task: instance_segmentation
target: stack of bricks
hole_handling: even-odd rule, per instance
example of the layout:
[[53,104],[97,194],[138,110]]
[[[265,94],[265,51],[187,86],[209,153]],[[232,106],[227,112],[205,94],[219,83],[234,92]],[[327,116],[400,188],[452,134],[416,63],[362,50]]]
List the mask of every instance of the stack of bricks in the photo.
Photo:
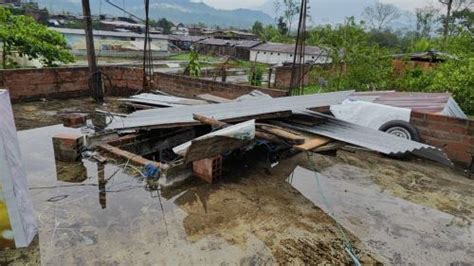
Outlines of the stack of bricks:
[[474,155],[474,120],[456,118],[435,114],[412,112],[410,123],[418,129],[421,136],[422,142],[434,146],[441,148],[447,153],[450,159],[464,166],[469,166],[472,160],[472,156]]
[[215,181],[221,178],[222,174],[222,156],[219,155],[219,156],[212,158],[205,159],[196,161],[193,162],[193,173],[194,175],[211,184]]
[[56,135],[52,137],[55,159],[60,161],[67,162],[77,162],[81,155],[81,151],[84,145],[84,137],[79,134],[66,134],[62,133]]

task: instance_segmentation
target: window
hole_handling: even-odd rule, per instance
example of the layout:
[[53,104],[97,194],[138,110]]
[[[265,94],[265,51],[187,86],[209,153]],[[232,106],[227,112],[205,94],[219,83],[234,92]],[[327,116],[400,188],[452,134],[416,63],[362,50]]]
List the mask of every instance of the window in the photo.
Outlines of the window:
[[279,56],[282,54],[278,53],[278,57]]
[[313,57],[312,55],[312,59],[315,59],[314,55]]
[[131,37],[131,39],[130,37],[131,41],[135,41],[135,37]]
[[273,52],[270,54],[273,55]]
[[293,57],[293,54],[290,54],[290,57]]
[[263,53],[266,54],[266,52]]

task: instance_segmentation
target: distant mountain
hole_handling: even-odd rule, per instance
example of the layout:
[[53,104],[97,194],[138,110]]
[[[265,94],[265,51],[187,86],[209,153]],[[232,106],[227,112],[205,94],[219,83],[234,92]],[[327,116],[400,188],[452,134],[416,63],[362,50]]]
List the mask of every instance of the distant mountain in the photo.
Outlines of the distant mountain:
[[[274,19],[269,15],[259,10],[242,9],[230,10],[222,10],[214,8],[204,3],[188,0],[150,0],[150,17],[154,19],[162,18],[166,18],[176,23],[192,24],[202,22],[209,26],[213,26],[218,25],[224,27],[232,26],[242,28],[248,28],[257,20],[267,24],[274,22]],[[58,12],[65,11],[77,14],[80,14],[82,10],[80,0],[36,0],[41,7],[45,7],[52,11]],[[106,3],[106,1],[92,0],[91,3],[91,9],[93,14],[97,14],[118,15],[122,16],[125,14],[116,8]],[[111,0],[111,2],[121,7],[125,4],[125,9],[140,17],[144,17],[144,7],[143,0]]]

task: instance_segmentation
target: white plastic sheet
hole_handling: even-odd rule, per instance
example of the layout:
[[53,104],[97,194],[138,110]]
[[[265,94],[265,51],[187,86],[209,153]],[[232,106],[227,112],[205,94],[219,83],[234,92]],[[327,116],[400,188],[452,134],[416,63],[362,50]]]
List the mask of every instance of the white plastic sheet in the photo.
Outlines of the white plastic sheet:
[[336,118],[362,126],[364,126],[378,130],[384,124],[390,121],[397,120],[408,122],[410,121],[411,109],[390,106],[357,100],[346,100],[341,104],[331,106],[331,112]]
[[0,206],[6,206],[7,212],[0,210],[0,242],[6,244],[10,241],[14,241],[15,247],[19,248],[28,246],[31,242],[37,232],[37,227],[32,204],[28,192],[26,174],[23,167],[10,100],[9,94],[7,90],[0,90]]

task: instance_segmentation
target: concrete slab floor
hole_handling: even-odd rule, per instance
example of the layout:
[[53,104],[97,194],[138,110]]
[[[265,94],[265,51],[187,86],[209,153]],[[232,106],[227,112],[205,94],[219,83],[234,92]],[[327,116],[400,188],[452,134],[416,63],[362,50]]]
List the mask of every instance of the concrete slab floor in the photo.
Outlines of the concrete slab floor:
[[[262,166],[243,166],[218,184],[210,185],[195,179],[179,187],[161,192],[146,190],[144,181],[133,173],[121,171],[119,166],[111,163],[100,169],[95,163],[84,161],[81,167],[56,163],[54,159],[51,137],[58,132],[69,133],[78,131],[60,126],[52,126],[18,132],[30,189],[38,219],[39,229],[39,245],[42,264],[62,265],[79,264],[166,264],[198,264],[202,265],[233,264],[295,263],[302,264],[348,264],[351,260],[344,250],[333,220],[294,189],[285,180],[294,165],[293,159],[282,162],[270,175],[266,174]],[[362,262],[372,264],[380,260],[378,256],[368,251],[360,241],[350,236],[356,251]],[[99,180],[110,179],[105,186],[101,186]]]
[[62,119],[61,114],[76,112],[92,113],[96,108],[103,110],[113,112],[119,112],[123,111],[119,106],[119,102],[115,100],[119,97],[106,97],[104,105],[99,105],[94,102],[92,98],[88,97],[77,97],[79,98],[63,99],[61,100],[55,99],[39,101],[25,102],[13,104],[13,109],[17,130],[24,130],[58,124],[62,123]]

